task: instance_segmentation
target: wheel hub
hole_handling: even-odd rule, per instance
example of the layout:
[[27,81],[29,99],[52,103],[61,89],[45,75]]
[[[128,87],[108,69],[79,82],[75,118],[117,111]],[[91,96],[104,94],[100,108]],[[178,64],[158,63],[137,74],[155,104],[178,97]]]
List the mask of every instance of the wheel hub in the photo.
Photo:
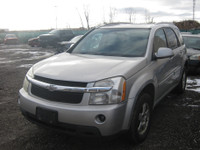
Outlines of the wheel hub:
[[149,103],[145,103],[142,105],[141,112],[139,114],[138,118],[139,122],[138,129],[138,133],[141,135],[145,133],[148,127],[150,118],[150,108],[148,104]]

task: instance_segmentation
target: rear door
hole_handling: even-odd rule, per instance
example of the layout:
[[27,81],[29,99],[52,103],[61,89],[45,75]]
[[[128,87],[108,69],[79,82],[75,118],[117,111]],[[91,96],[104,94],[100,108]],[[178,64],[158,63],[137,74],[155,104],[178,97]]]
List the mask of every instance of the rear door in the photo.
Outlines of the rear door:
[[169,28],[165,28],[164,30],[166,34],[168,47],[172,49],[174,54],[174,55],[170,60],[172,72],[172,85],[170,86],[174,86],[177,82],[178,83],[180,78],[179,78],[181,74],[181,70],[183,58],[184,53],[182,48],[181,45],[180,41],[178,40],[177,36],[174,31],[173,29]]

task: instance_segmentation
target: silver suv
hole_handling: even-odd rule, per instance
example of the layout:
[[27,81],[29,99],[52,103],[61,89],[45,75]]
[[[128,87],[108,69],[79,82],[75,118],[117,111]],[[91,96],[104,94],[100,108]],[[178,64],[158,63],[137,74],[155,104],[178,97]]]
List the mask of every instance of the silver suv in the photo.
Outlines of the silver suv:
[[60,129],[70,134],[94,136],[96,135],[105,136],[115,135],[123,131],[128,131],[131,139],[135,142],[140,142],[144,140],[148,133],[153,109],[158,102],[171,91],[176,88],[176,92],[180,93],[184,92],[186,83],[186,49],[181,36],[177,27],[172,24],[158,24],[144,25],[122,24],[111,24],[93,29],[84,36],[66,52],[53,56],[34,65],[28,72],[25,77],[23,87],[19,92],[20,96],[18,102],[24,116],[28,119],[38,124]]

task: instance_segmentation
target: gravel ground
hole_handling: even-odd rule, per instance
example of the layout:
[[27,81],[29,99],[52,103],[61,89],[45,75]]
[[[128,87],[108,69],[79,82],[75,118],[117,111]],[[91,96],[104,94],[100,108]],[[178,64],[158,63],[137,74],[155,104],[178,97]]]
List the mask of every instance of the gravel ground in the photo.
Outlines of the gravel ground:
[[166,97],[161,102],[155,109],[153,115],[152,124],[149,135],[145,141],[139,145],[135,145],[129,142],[125,135],[119,137],[114,139],[96,139],[72,137],[62,133],[42,129],[27,121],[22,115],[17,104],[18,92],[22,85],[25,74],[32,65],[40,60],[50,56],[54,54],[53,49],[31,48],[26,45],[10,45],[8,46],[0,45],[0,120],[0,150],[20,150],[24,149],[31,150],[37,149],[38,150],[47,150],[51,149],[64,150],[108,150],[144,150],[148,149],[157,150],[191,150],[200,149],[200,76],[190,76],[187,81],[187,89],[185,93],[181,95],[176,95],[170,94]]

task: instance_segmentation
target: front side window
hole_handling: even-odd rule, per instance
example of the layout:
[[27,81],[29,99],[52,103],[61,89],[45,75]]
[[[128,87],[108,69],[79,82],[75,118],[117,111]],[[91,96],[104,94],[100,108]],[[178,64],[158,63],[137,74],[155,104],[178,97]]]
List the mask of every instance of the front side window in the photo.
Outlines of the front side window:
[[81,40],[79,44],[74,47],[70,52],[76,54],[84,54],[99,55],[112,56],[133,57],[142,57],[145,55],[149,37],[150,29],[120,28],[104,28],[100,29],[97,29],[88,34],[85,38]]
[[155,54],[156,53],[160,47],[167,47],[166,39],[165,34],[163,30],[164,29],[160,29],[158,30],[157,30],[154,37],[154,41],[153,46]]
[[178,42],[175,34],[173,30],[169,28],[166,28],[165,30],[167,38],[168,43],[168,47],[172,49],[174,49],[178,47]]

